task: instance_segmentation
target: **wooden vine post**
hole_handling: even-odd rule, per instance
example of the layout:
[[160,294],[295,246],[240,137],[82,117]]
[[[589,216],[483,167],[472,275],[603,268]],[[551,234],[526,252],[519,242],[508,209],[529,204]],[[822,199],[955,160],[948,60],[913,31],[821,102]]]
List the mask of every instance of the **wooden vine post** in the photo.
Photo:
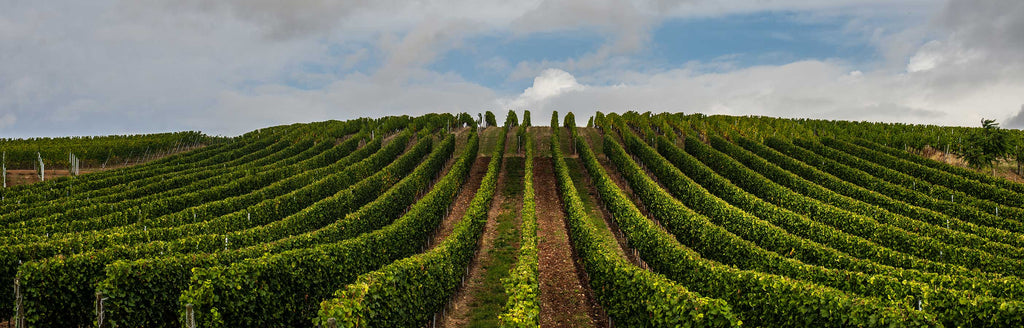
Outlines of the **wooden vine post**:
[[185,325],[186,323],[186,328],[196,328],[197,326],[196,322],[195,317],[194,309],[192,304],[186,304],[186,320]]
[[15,304],[15,317],[13,321],[15,328],[26,328],[23,306],[23,299],[20,292],[20,278],[16,276],[14,282]]
[[98,292],[95,294],[95,298],[96,320],[97,328],[103,328],[105,325],[105,318],[104,303],[107,298],[104,298],[102,292]]
[[39,169],[40,181],[45,181],[45,165],[43,161],[39,152],[37,152],[37,157],[39,164]]

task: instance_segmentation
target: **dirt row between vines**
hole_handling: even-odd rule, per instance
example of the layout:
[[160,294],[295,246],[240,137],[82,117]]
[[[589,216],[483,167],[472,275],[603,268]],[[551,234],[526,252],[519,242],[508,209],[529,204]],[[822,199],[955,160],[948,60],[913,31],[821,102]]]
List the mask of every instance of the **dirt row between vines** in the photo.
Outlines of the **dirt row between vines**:
[[537,157],[534,164],[535,180],[536,208],[538,228],[539,281],[540,287],[540,326],[545,327],[604,327],[608,325],[594,299],[589,292],[589,287],[582,272],[582,267],[575,261],[568,235],[565,217],[560,196],[556,185],[551,158],[543,158]]
[[476,257],[470,264],[465,286],[454,296],[446,316],[437,326],[442,327],[467,327],[473,319],[471,313],[483,293],[488,293],[484,285],[484,277],[491,268],[491,264],[493,259],[494,243],[498,233],[498,218],[505,210],[514,210],[517,217],[522,203],[521,193],[516,197],[508,197],[504,191],[509,183],[509,157],[504,158],[489,211],[488,217]]

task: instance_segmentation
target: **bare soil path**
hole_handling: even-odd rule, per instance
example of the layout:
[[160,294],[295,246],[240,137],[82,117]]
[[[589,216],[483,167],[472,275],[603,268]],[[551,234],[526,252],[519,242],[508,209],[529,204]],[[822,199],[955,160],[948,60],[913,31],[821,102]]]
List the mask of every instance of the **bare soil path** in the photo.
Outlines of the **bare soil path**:
[[438,228],[435,233],[427,248],[428,249],[432,248],[446,238],[452,231],[456,222],[462,218],[480,185],[485,174],[491,157],[478,156],[475,160],[474,164],[470,169],[470,174],[452,205],[451,209]]
[[471,263],[465,287],[454,296],[447,316],[439,327],[498,327],[497,317],[507,298],[504,294],[500,279],[507,276],[510,267],[515,261],[515,253],[518,249],[520,214],[522,206],[522,191],[523,159],[519,157],[506,157],[496,185],[496,192],[493,199],[477,256]]
[[609,326],[589,291],[589,287],[584,279],[581,268],[575,260],[568,237],[566,223],[561,201],[556,187],[551,158],[537,157],[534,162],[535,184],[538,230],[538,241],[540,300],[541,304],[540,319],[541,327],[602,327]]

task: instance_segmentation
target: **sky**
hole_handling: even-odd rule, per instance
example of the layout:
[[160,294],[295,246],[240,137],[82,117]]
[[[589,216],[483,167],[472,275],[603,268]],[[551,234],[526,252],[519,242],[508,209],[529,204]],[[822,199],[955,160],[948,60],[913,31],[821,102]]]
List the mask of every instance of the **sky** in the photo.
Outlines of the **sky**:
[[768,116],[978,126],[982,118],[995,118],[1006,127],[1024,129],[1024,0],[762,0],[662,0],[640,1],[576,0],[551,1],[439,0],[404,1],[384,0],[212,0],[0,0],[0,137],[125,134],[197,130],[213,135],[233,136],[262,127],[301,122],[437,112],[494,112],[501,122],[507,110],[530,110],[535,123],[547,124],[551,111],[574,112],[582,125],[593,112],[642,111]]

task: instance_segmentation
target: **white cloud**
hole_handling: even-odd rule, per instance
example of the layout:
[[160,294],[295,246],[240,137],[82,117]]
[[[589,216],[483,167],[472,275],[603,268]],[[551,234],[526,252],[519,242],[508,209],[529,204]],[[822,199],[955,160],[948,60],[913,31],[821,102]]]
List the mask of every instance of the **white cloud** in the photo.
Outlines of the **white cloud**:
[[17,117],[12,113],[6,113],[1,115],[0,116],[0,128],[4,128],[9,127],[13,125],[17,122]]
[[584,90],[583,86],[579,84],[573,76],[567,72],[557,69],[547,69],[534,79],[534,83],[521,94],[517,100],[526,103],[539,102],[558,95],[573,91]]
[[[811,60],[776,66],[759,66],[718,73],[702,73],[703,69],[676,69],[652,73],[626,72],[621,74],[631,76],[631,82],[604,86],[589,85],[570,92],[554,92],[523,107],[543,110],[549,114],[551,109],[575,111],[581,119],[591,115],[595,110],[620,112],[628,110],[743,115],[755,115],[942,124],[951,125],[972,125],[982,117],[997,117],[1008,108],[1017,108],[1023,100],[1005,95],[1024,94],[1024,81],[1008,81],[988,83],[970,88],[935,88],[932,75],[890,74],[882,71],[868,72],[856,71],[842,63]],[[517,99],[522,100],[538,86],[537,82]],[[538,81],[561,81],[538,77]]]
[[[404,114],[413,116],[437,112],[467,112],[474,113],[489,110],[499,113],[501,108],[495,103],[496,95],[489,89],[465,81],[457,77],[425,72],[417,83],[394,84],[390,81],[381,82],[373,77],[360,74],[349,75],[323,88],[314,90],[303,90],[281,85],[265,85],[249,92],[225,91],[218,96],[211,116],[194,123],[206,129],[216,129],[228,134],[239,134],[257,127],[294,122],[308,122],[335,119],[345,120],[360,117],[375,117]],[[221,126],[224,121],[234,122],[230,127]]]
[[[985,1],[950,1],[945,8],[930,0],[885,1],[881,0],[671,1],[550,1],[444,0],[422,1],[228,0],[54,1],[6,2],[0,18],[0,136],[124,133],[195,129],[217,134],[234,134],[269,125],[334,118],[490,110],[501,116],[509,108],[534,109],[535,120],[543,125],[550,110],[576,111],[582,119],[592,111],[652,110],[905,121],[972,125],[981,117],[1007,117],[1024,103],[1024,32],[1024,2],[1013,0]],[[738,68],[727,58],[709,63],[688,63],[679,67],[650,67],[629,57],[649,45],[651,29],[667,18],[714,16],[763,11],[801,12],[801,19],[849,19],[848,32],[864,36],[879,48],[882,63],[859,65],[827,60],[794,62],[786,65]],[[528,90],[503,94],[453,75],[430,71],[428,65],[472,36],[497,34],[524,37],[536,32],[591,30],[607,40],[592,52],[562,61],[510,62],[498,56],[476,65],[493,72],[507,73],[510,81],[534,79]],[[913,23],[880,25],[876,19]],[[938,15],[931,25],[919,16]],[[304,65],[324,67],[308,72]]]

